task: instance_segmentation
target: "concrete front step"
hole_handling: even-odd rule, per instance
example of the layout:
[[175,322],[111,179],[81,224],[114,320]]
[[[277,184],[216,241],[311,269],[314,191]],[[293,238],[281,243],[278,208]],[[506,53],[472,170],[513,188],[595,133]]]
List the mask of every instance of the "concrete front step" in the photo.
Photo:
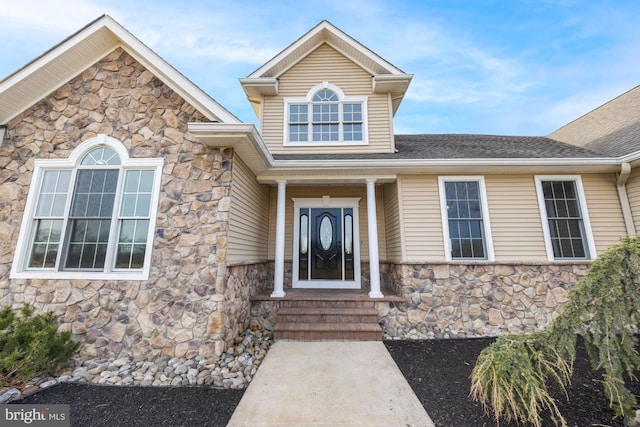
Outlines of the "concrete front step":
[[329,291],[319,292],[293,293],[279,302],[276,314],[276,322],[273,330],[275,340],[318,341],[382,341],[382,329],[378,323],[378,314],[373,301],[365,295],[356,294],[336,293]]
[[274,327],[274,340],[314,341],[328,341],[332,340],[349,341],[382,341],[382,328],[376,323],[282,323],[278,322]]
[[277,321],[283,323],[370,323],[377,324],[378,318],[377,311],[373,308],[311,308],[289,307],[283,307],[278,310],[277,315]]

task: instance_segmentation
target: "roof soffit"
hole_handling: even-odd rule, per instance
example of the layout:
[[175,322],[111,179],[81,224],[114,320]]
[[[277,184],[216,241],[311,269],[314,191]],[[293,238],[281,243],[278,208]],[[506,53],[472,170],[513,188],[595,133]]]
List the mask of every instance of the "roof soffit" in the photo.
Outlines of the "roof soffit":
[[0,81],[0,124],[4,124],[72,79],[119,47],[123,49],[146,68],[202,113],[210,120],[240,124],[240,120],[215,101],[109,16],[103,15],[22,68]]

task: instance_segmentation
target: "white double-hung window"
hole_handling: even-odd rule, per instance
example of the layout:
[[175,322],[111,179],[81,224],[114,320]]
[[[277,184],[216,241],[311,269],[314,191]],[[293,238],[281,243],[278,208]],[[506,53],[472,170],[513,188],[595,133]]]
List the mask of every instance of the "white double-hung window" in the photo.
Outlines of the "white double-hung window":
[[305,98],[285,98],[285,114],[286,118],[285,139],[285,145],[361,145],[367,143],[366,120],[366,97],[348,97],[336,86],[324,82],[310,90]]
[[439,187],[445,247],[445,254],[447,261],[456,260],[494,260],[494,256],[484,180],[482,177],[439,177]]
[[131,159],[121,143],[103,134],[78,146],[67,160],[36,160],[33,178],[26,205],[12,270],[12,278],[79,278],[144,280],[148,278],[163,159]]
[[576,259],[595,259],[596,251],[592,235],[582,182],[579,176],[536,176],[535,179],[548,259],[553,260]]

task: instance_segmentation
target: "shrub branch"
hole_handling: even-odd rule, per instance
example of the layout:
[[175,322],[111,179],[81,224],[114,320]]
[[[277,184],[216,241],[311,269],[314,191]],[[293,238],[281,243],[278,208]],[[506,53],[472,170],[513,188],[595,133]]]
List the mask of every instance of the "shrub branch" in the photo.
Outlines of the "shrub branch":
[[548,411],[555,425],[567,425],[547,387],[550,382],[555,382],[565,392],[571,378],[576,354],[576,338],[582,336],[593,371],[601,371],[603,388],[611,406],[618,416],[631,416],[637,406],[636,397],[625,387],[624,374],[635,380],[634,371],[640,369],[637,332],[640,328],[640,237],[625,239],[613,246],[592,264],[587,274],[570,292],[562,311],[547,330],[529,334],[517,334],[501,337],[482,351],[471,374],[471,398],[481,402],[487,413],[492,412],[497,422],[502,418],[539,427],[542,425],[541,413]]

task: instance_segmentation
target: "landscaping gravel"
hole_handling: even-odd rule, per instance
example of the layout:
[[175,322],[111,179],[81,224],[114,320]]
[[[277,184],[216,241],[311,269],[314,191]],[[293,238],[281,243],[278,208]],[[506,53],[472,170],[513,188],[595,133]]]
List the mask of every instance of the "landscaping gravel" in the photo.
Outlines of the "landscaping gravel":
[[190,386],[203,385],[228,389],[244,389],[251,381],[273,341],[271,331],[247,330],[234,339],[234,343],[220,357],[209,359],[199,356],[194,359],[174,358],[163,356],[148,360],[140,360],[134,361],[126,357],[110,360],[84,360],[77,358],[73,361],[74,366],[66,369],[51,377],[37,377],[30,380],[19,389],[6,387],[0,389],[0,404],[43,389],[48,388],[59,383],[87,383],[103,385],[128,386]]

